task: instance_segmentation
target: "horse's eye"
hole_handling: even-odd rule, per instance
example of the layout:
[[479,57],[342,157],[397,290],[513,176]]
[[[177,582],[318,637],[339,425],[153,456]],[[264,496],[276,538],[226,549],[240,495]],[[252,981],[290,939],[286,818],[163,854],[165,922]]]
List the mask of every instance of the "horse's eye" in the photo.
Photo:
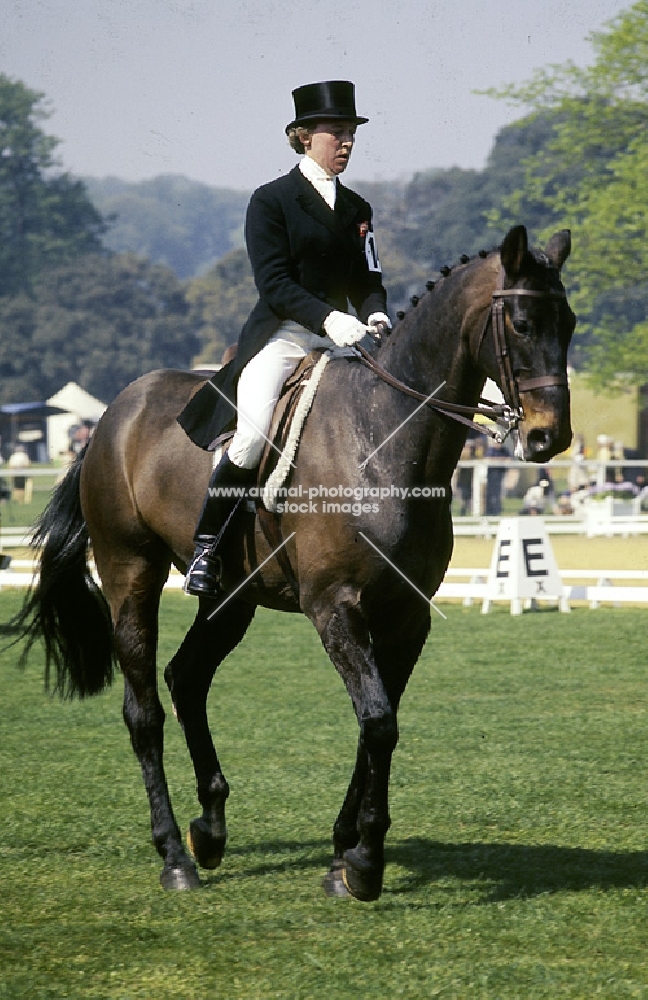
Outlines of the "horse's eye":
[[513,325],[516,333],[520,335],[528,335],[530,331],[530,324],[527,320],[523,319],[519,319],[514,321]]

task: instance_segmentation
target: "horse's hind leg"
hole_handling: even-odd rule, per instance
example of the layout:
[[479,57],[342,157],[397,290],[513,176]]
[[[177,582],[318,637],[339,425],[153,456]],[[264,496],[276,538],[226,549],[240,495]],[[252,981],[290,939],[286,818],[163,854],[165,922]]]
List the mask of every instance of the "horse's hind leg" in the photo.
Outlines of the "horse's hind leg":
[[201,885],[194,863],[185,850],[180,832],[173,813],[163,763],[163,730],[165,715],[158,695],[156,661],[158,628],[157,619],[161,591],[168,571],[168,561],[131,555],[104,561],[95,545],[95,555],[113,615],[116,651],[124,678],[123,716],[129,731],[133,749],[139,761],[149,800],[153,843],[165,863],[160,878],[162,886],[169,889],[197,888]]
[[196,775],[198,798],[203,810],[202,816],[191,821],[188,836],[189,845],[198,864],[205,869],[215,869],[220,863],[224,854],[226,839],[225,803],[229,793],[229,787],[221,769],[209,728],[206,705],[208,692],[217,667],[242,639],[255,613],[255,607],[242,601],[232,600],[210,620],[208,601],[199,611],[181,646],[165,670],[165,678],[171,694],[178,720],[182,726]]

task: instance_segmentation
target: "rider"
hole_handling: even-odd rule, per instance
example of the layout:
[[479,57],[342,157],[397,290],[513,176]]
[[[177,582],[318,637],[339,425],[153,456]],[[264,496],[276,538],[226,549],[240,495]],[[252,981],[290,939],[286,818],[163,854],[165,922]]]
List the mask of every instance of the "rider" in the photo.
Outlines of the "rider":
[[[369,120],[356,114],[354,84],[343,80],[308,84],[293,91],[295,118],[285,127],[291,147],[304,157],[290,173],[255,190],[246,215],[246,244],[260,298],[240,334],[236,357],[194,396],[178,419],[193,441],[206,449],[230,422],[236,409],[236,433],[212,476],[194,537],[195,549],[184,588],[193,595],[217,596],[219,588],[219,566],[213,554],[219,532],[237,503],[237,498],[214,494],[214,489],[252,485],[282,385],[301,359],[315,347],[349,346],[360,340],[370,329],[391,328],[373,230],[371,205],[336,179],[347,167],[355,139],[356,126]],[[357,315],[349,313],[349,301]]]

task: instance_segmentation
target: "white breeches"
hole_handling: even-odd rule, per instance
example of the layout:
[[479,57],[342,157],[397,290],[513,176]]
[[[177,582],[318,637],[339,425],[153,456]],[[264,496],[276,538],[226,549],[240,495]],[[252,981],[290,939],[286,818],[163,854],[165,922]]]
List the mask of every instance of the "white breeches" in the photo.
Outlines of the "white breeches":
[[329,338],[314,334],[293,322],[285,321],[266,345],[250,360],[241,373],[237,387],[237,425],[235,434],[228,451],[229,460],[239,467],[253,469],[259,464],[270,428],[273,412],[284,382],[297,366],[300,360],[316,347],[333,348],[333,342]]

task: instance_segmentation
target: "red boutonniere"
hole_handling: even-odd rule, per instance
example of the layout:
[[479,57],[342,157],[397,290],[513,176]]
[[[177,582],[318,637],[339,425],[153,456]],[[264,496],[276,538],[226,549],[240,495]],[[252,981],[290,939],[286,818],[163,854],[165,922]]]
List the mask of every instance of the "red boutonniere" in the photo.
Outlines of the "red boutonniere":
[[360,222],[358,229],[360,238],[364,239],[369,231],[370,225],[368,221]]

